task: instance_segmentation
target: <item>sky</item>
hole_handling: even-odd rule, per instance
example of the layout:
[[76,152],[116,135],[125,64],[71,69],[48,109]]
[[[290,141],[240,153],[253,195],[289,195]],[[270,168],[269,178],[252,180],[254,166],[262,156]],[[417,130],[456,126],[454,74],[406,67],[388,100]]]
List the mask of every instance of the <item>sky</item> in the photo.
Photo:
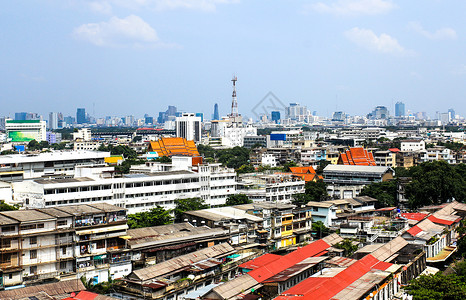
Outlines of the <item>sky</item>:
[[221,115],[225,115],[230,111],[233,75],[237,76],[238,111],[245,116],[254,117],[296,101],[324,118],[336,111],[344,111],[351,115],[365,115],[378,105],[387,106],[393,115],[396,101],[403,101],[410,112],[426,112],[433,117],[436,111],[445,112],[452,107],[459,115],[466,115],[466,17],[466,1],[416,0],[402,1],[386,0],[148,0],[16,0],[3,2],[0,11],[0,115],[11,116],[20,111],[39,112],[46,119],[51,111],[75,116],[77,107],[85,107],[87,112],[96,116],[156,115],[171,105],[177,106],[179,111],[203,112],[207,119],[212,116],[214,104],[218,102]]

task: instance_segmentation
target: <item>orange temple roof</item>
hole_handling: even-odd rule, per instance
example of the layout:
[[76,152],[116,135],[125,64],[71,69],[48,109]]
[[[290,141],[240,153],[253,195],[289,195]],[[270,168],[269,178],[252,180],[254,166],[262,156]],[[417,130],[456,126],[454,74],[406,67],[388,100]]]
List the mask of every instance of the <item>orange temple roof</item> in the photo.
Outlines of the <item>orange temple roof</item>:
[[372,153],[361,147],[357,147],[355,148],[351,148],[343,153],[341,153],[339,158],[338,160],[338,164],[349,165],[377,166],[376,165],[376,164]]
[[190,140],[189,141],[183,138],[179,137],[173,138],[162,138],[156,141],[151,141],[148,148],[148,152],[157,152],[159,156],[177,156],[175,155],[184,156],[199,156],[199,153],[195,144],[194,141]]

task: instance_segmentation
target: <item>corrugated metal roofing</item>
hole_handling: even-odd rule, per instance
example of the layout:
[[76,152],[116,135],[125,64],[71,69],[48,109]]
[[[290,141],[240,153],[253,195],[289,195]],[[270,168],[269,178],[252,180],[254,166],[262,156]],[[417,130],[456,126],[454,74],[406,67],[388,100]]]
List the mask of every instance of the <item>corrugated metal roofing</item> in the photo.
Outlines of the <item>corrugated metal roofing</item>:
[[241,268],[253,270],[263,266],[276,260],[281,258],[282,256],[274,254],[268,253],[246,262],[238,266]]
[[23,298],[28,295],[32,295],[36,294],[40,292],[44,292],[51,296],[69,294],[72,292],[76,292],[80,291],[85,290],[84,285],[80,279],[74,279],[72,280],[62,281],[53,283],[31,286],[15,289],[10,290],[0,291],[0,299],[5,300],[14,300],[18,299]]
[[[299,295],[299,299],[303,299],[303,295],[306,299],[319,300],[326,300],[330,299],[337,294],[345,289],[353,283],[375,268],[377,269],[384,270],[393,264],[386,263],[380,264],[380,261],[371,255],[368,255],[332,277],[311,277],[305,280],[286,291],[280,296],[274,299],[280,300],[293,299]],[[387,272],[386,275],[388,276],[391,274]]]

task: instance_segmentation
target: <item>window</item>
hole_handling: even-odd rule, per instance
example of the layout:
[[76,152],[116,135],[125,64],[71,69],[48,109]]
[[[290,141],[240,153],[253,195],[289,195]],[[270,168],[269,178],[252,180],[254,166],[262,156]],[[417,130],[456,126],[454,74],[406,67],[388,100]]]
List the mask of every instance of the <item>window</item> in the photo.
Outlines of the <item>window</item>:
[[60,269],[62,269],[62,270],[67,268],[67,262],[66,261],[62,262],[64,261],[60,262]]
[[1,242],[0,247],[3,248],[10,248],[11,246],[11,239],[1,239]]
[[30,237],[29,242],[30,245],[36,245],[37,243],[37,237]]
[[30,269],[30,274],[36,274],[37,272],[37,266],[31,266]]
[[66,226],[67,224],[67,220],[61,220],[57,221],[57,226]]
[[66,246],[62,246],[61,248],[62,252],[62,255],[66,255],[67,253],[67,247]]
[[38,225],[37,223],[37,228],[40,229],[40,228],[44,228],[44,223],[39,223]]
[[99,249],[105,248],[105,240],[98,240],[96,243],[96,248]]
[[37,259],[37,250],[31,250],[30,253],[30,259]]
[[3,253],[0,257],[0,264],[4,264],[4,263],[8,264],[11,263],[11,259],[12,255],[11,253]]
[[3,226],[2,228],[2,232],[10,232],[15,231],[16,227],[17,226],[12,225],[14,226]]

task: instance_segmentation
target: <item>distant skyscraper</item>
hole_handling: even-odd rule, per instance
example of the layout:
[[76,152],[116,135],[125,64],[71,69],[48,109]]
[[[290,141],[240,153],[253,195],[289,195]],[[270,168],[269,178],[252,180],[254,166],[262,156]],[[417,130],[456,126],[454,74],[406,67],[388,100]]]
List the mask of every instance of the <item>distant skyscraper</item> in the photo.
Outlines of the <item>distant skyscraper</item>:
[[27,113],[25,112],[17,112],[19,113],[15,113],[15,120],[18,121],[22,121],[26,120]]
[[405,116],[405,104],[402,102],[397,102],[395,105],[395,117],[401,117]]
[[213,120],[218,120],[220,119],[219,114],[218,105],[219,104],[215,103],[214,108]]
[[79,108],[77,109],[76,120],[77,124],[82,124],[86,123],[86,115],[85,108]]
[[273,111],[272,110],[271,115],[272,122],[275,122],[276,124],[280,123],[280,111]]
[[285,107],[285,117],[290,119],[293,120],[301,121],[305,119],[308,115],[309,114],[306,106],[301,106],[300,104],[296,103],[290,103],[289,107]]
[[386,119],[389,117],[389,113],[387,108],[384,106],[377,106],[369,115],[368,113],[368,118],[373,119]]
[[155,122],[154,121],[153,117],[151,117],[147,114],[145,114],[144,117],[144,123],[147,125],[151,125]]
[[198,143],[201,139],[201,118],[194,115],[194,113],[183,113],[181,117],[176,117],[176,137],[182,137],[188,140],[193,140]]
[[455,119],[455,114],[456,116],[455,111],[453,108],[449,108],[451,109],[448,109],[448,113],[450,113],[450,117],[451,119]]
[[332,117],[332,121],[338,121],[342,122],[346,120],[346,116],[345,112],[341,111],[336,111],[338,112],[334,112]]
[[53,130],[58,129],[58,114],[55,112],[50,112],[49,114],[48,125],[47,123],[48,127],[49,130]]

